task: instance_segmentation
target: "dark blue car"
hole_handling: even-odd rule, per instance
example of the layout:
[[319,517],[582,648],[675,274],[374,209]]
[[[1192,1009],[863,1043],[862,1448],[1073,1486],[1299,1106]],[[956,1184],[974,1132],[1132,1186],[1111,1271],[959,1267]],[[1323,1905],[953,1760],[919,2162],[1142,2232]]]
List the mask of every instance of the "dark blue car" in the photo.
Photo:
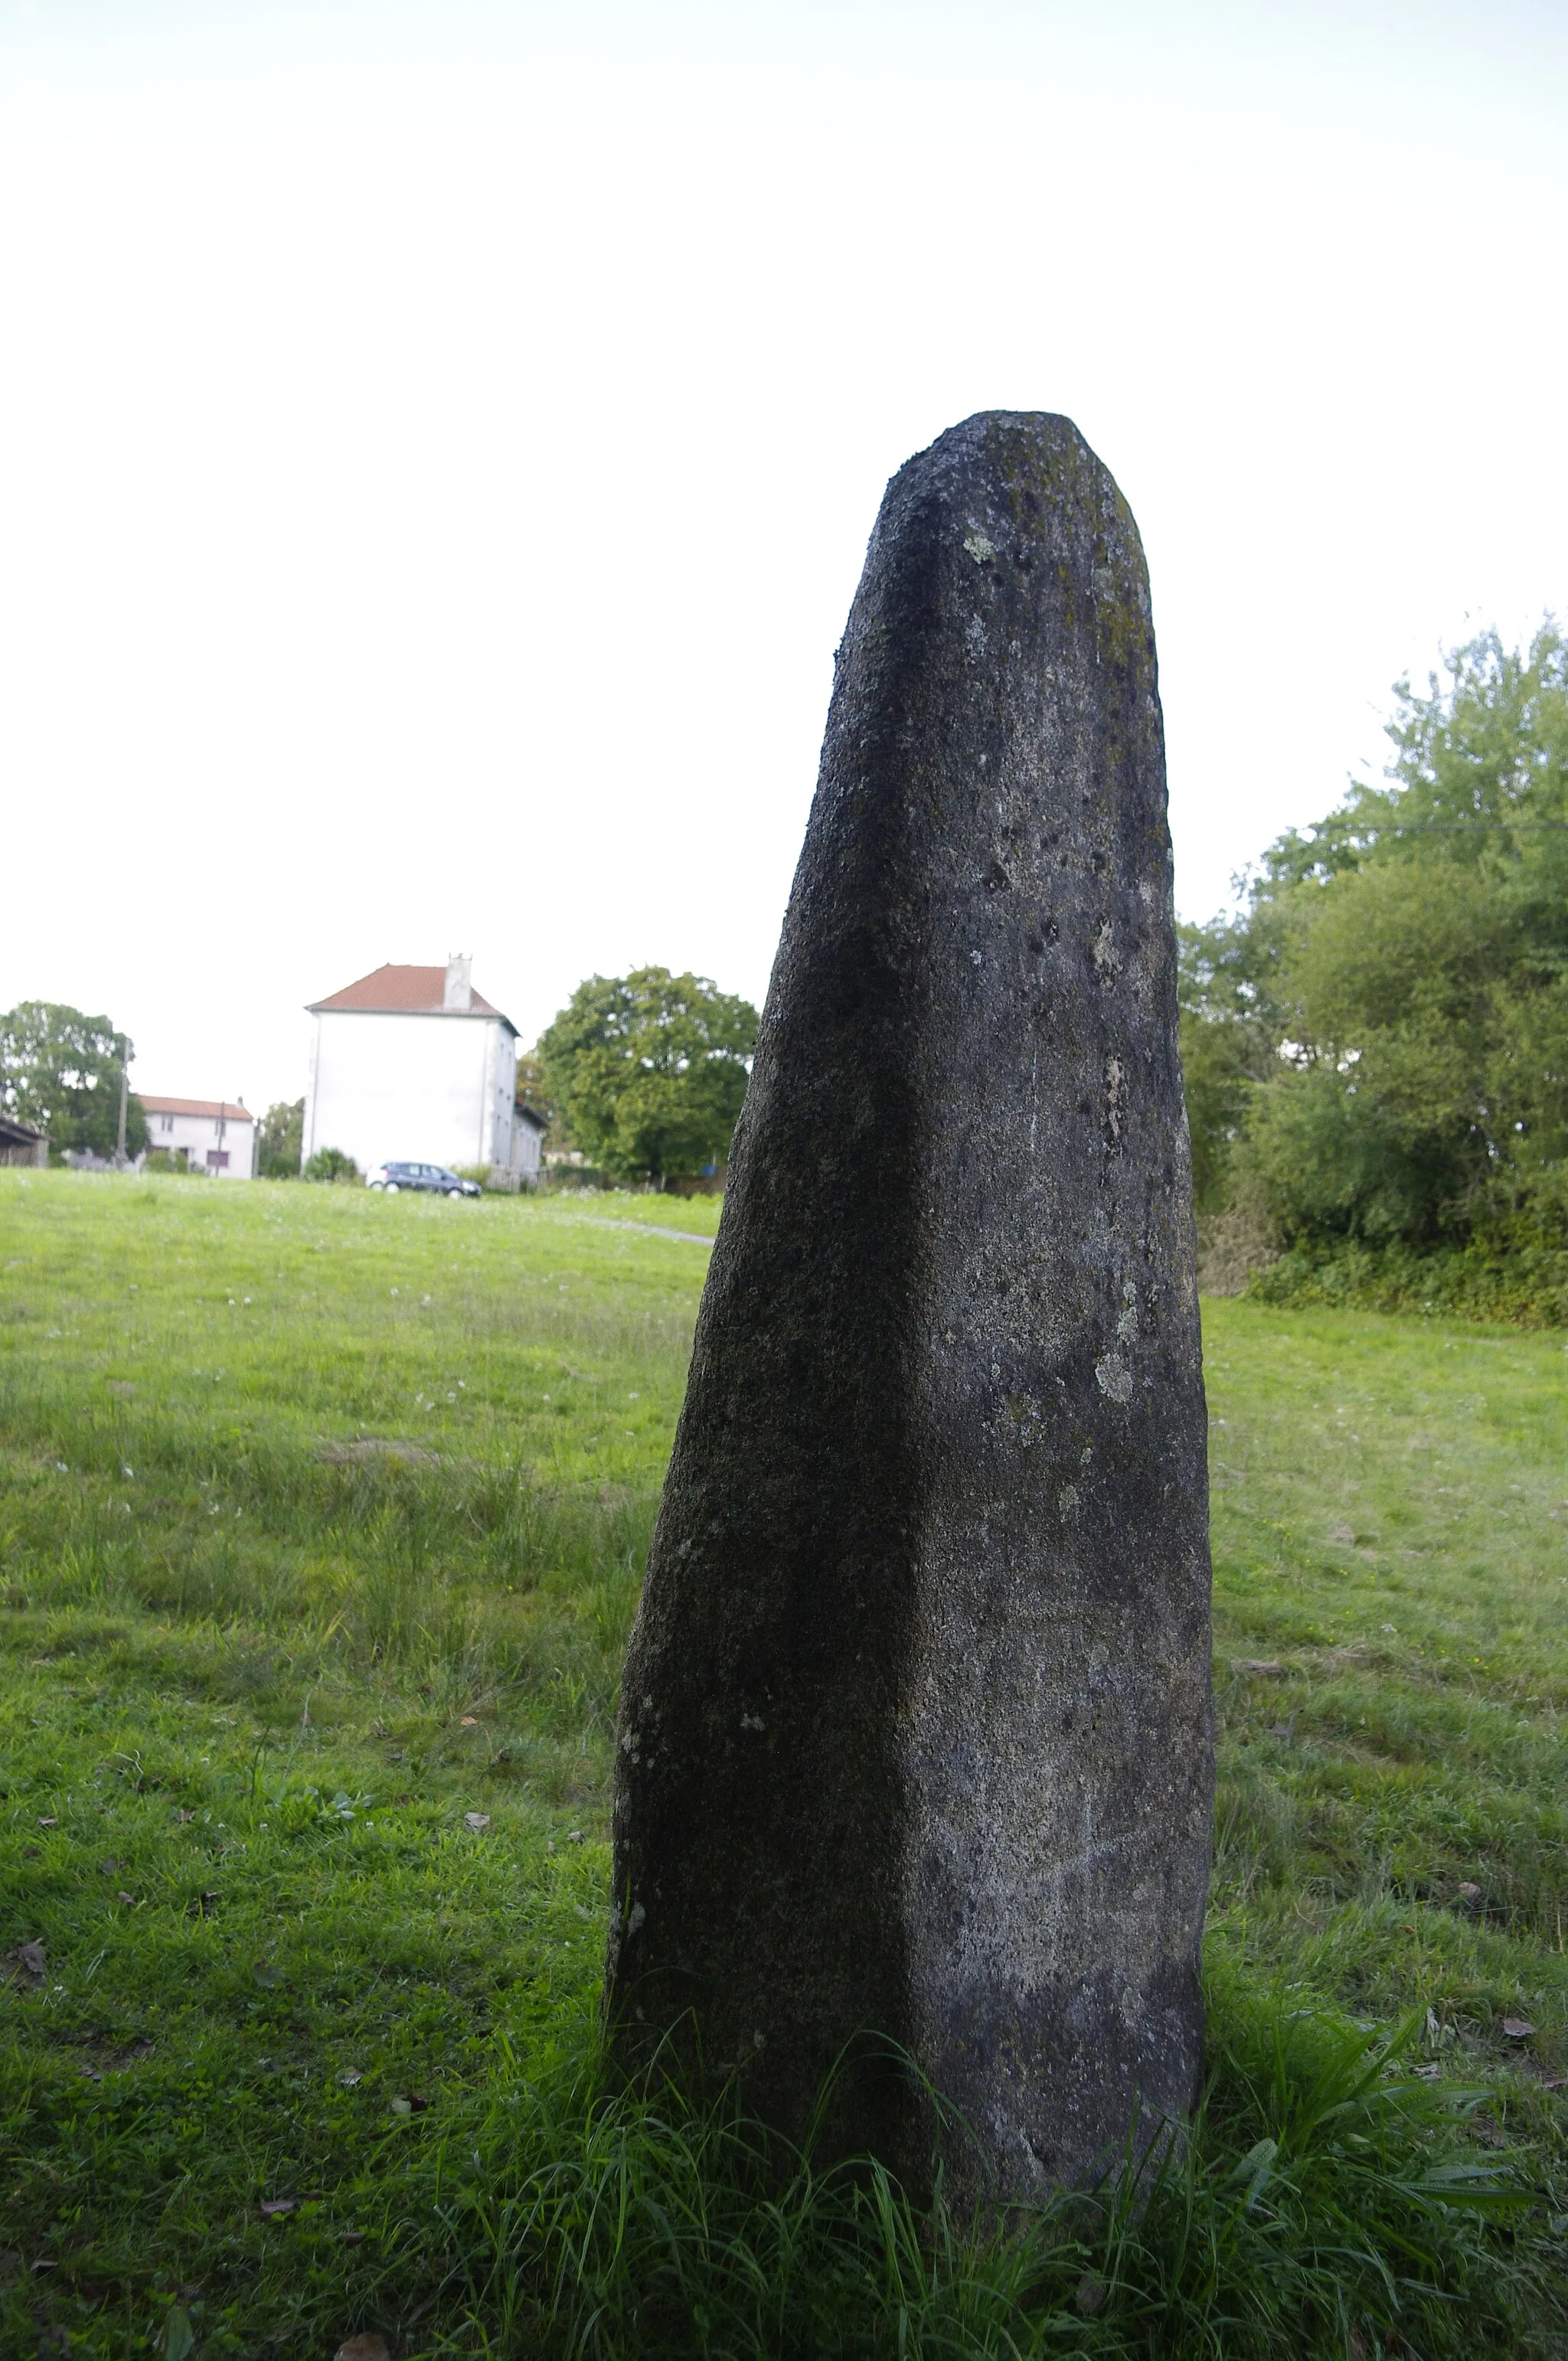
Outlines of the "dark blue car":
[[409,1161],[391,1161],[374,1168],[368,1175],[367,1186],[390,1194],[411,1190],[451,1197],[478,1197],[483,1193],[477,1182],[460,1177],[445,1168],[427,1163]]

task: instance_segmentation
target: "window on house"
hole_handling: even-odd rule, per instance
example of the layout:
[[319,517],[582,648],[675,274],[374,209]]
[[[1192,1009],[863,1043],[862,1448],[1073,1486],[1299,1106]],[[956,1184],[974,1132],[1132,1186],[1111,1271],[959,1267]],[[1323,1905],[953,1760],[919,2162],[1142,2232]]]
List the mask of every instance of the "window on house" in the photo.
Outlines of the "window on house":
[[209,1149],[206,1154],[206,1161],[208,1168],[215,1170],[224,1170],[227,1168],[230,1160],[228,1151],[220,1149]]

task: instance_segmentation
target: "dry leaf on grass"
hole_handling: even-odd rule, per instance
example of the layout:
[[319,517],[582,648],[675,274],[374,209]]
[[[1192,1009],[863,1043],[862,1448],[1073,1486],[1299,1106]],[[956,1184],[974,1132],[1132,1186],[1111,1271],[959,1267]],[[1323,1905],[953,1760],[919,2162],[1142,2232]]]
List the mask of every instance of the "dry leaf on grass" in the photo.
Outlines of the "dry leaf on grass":
[[384,2338],[373,2333],[363,2333],[345,2340],[337,2349],[334,2361],[391,2361],[389,2349]]
[[49,1828],[58,1827],[58,1818],[54,1816],[39,1816],[38,1822],[38,1827]]
[[1285,1669],[1283,1664],[1277,1660],[1233,1659],[1233,1672],[1238,1675],[1254,1676],[1277,1676],[1282,1675]]
[[259,2211],[263,2217],[268,2218],[287,2215],[297,2210],[299,2200],[291,2196],[260,2201]]
[[7,1955],[7,1960],[15,1961],[28,1974],[40,1978],[46,1973],[47,1957],[45,1946],[41,1939],[35,1938],[22,1943]]
[[336,2079],[339,2084],[345,2088],[351,2088],[358,2084],[362,2079],[362,2073],[356,2070],[348,2070],[339,2073]]
[[1507,2015],[1502,2021],[1502,2030],[1508,2038],[1515,2040],[1523,2040],[1533,2035],[1537,2027],[1530,2021]]
[[471,1832],[481,1833],[488,1829],[490,1824],[490,1814],[475,1811],[464,1814],[464,1824]]

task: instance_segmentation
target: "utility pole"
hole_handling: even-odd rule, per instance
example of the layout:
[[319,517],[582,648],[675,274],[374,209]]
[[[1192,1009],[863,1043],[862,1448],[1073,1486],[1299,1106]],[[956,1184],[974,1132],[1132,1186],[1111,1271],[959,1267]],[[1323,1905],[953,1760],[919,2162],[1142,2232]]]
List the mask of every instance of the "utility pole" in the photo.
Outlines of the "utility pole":
[[123,1170],[126,1160],[126,1143],[129,1046],[127,1037],[121,1037],[120,1085],[116,1153],[116,1166]]

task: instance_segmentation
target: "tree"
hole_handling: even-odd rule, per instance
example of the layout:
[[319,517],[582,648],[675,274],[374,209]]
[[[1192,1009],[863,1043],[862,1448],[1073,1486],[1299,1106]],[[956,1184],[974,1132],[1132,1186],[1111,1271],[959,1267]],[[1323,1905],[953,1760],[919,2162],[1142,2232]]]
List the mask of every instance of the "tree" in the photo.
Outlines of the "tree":
[[694,1173],[724,1160],[745,1093],[758,1024],[757,1012],[744,1000],[720,993],[707,980],[651,966],[615,980],[594,976],[581,984],[537,1045],[543,1083],[573,1143],[593,1162],[620,1178],[663,1181],[669,1177]]
[[528,1109],[543,1119],[545,1125],[544,1146],[551,1148],[565,1144],[558,1110],[554,1102],[540,1050],[538,1045],[532,1050],[519,1050],[516,1068],[515,1104],[519,1110]]
[[1200,1213],[1221,1211],[1229,1197],[1234,1157],[1244,1133],[1253,1084],[1267,1078],[1275,1065],[1275,961],[1255,928],[1244,919],[1220,919],[1206,927],[1184,925],[1178,928],[1179,1042],[1191,1142],[1194,1204]]
[[1346,1235],[1428,1245],[1531,1205],[1560,1224],[1568,1198],[1568,642],[1549,620],[1525,655],[1487,632],[1454,653],[1423,696],[1398,685],[1387,785],[1360,785],[1316,828],[1283,836],[1266,856],[1244,913],[1227,925],[1191,930],[1183,949],[1183,1021],[1198,1167],[1223,1191],[1243,1180],[1261,1190],[1286,1236]]
[[[133,1044],[103,1016],[90,1016],[69,1005],[37,1001],[20,1004],[0,1020],[0,1104],[19,1120],[47,1134],[52,1148],[113,1156],[117,1147],[122,1075],[135,1057]],[[148,1126],[138,1099],[127,1099],[126,1145],[127,1156],[137,1156],[148,1143]]]
[[292,1179],[300,1176],[303,1130],[304,1101],[302,1097],[292,1103],[278,1103],[269,1107],[259,1126],[258,1171],[261,1178]]

